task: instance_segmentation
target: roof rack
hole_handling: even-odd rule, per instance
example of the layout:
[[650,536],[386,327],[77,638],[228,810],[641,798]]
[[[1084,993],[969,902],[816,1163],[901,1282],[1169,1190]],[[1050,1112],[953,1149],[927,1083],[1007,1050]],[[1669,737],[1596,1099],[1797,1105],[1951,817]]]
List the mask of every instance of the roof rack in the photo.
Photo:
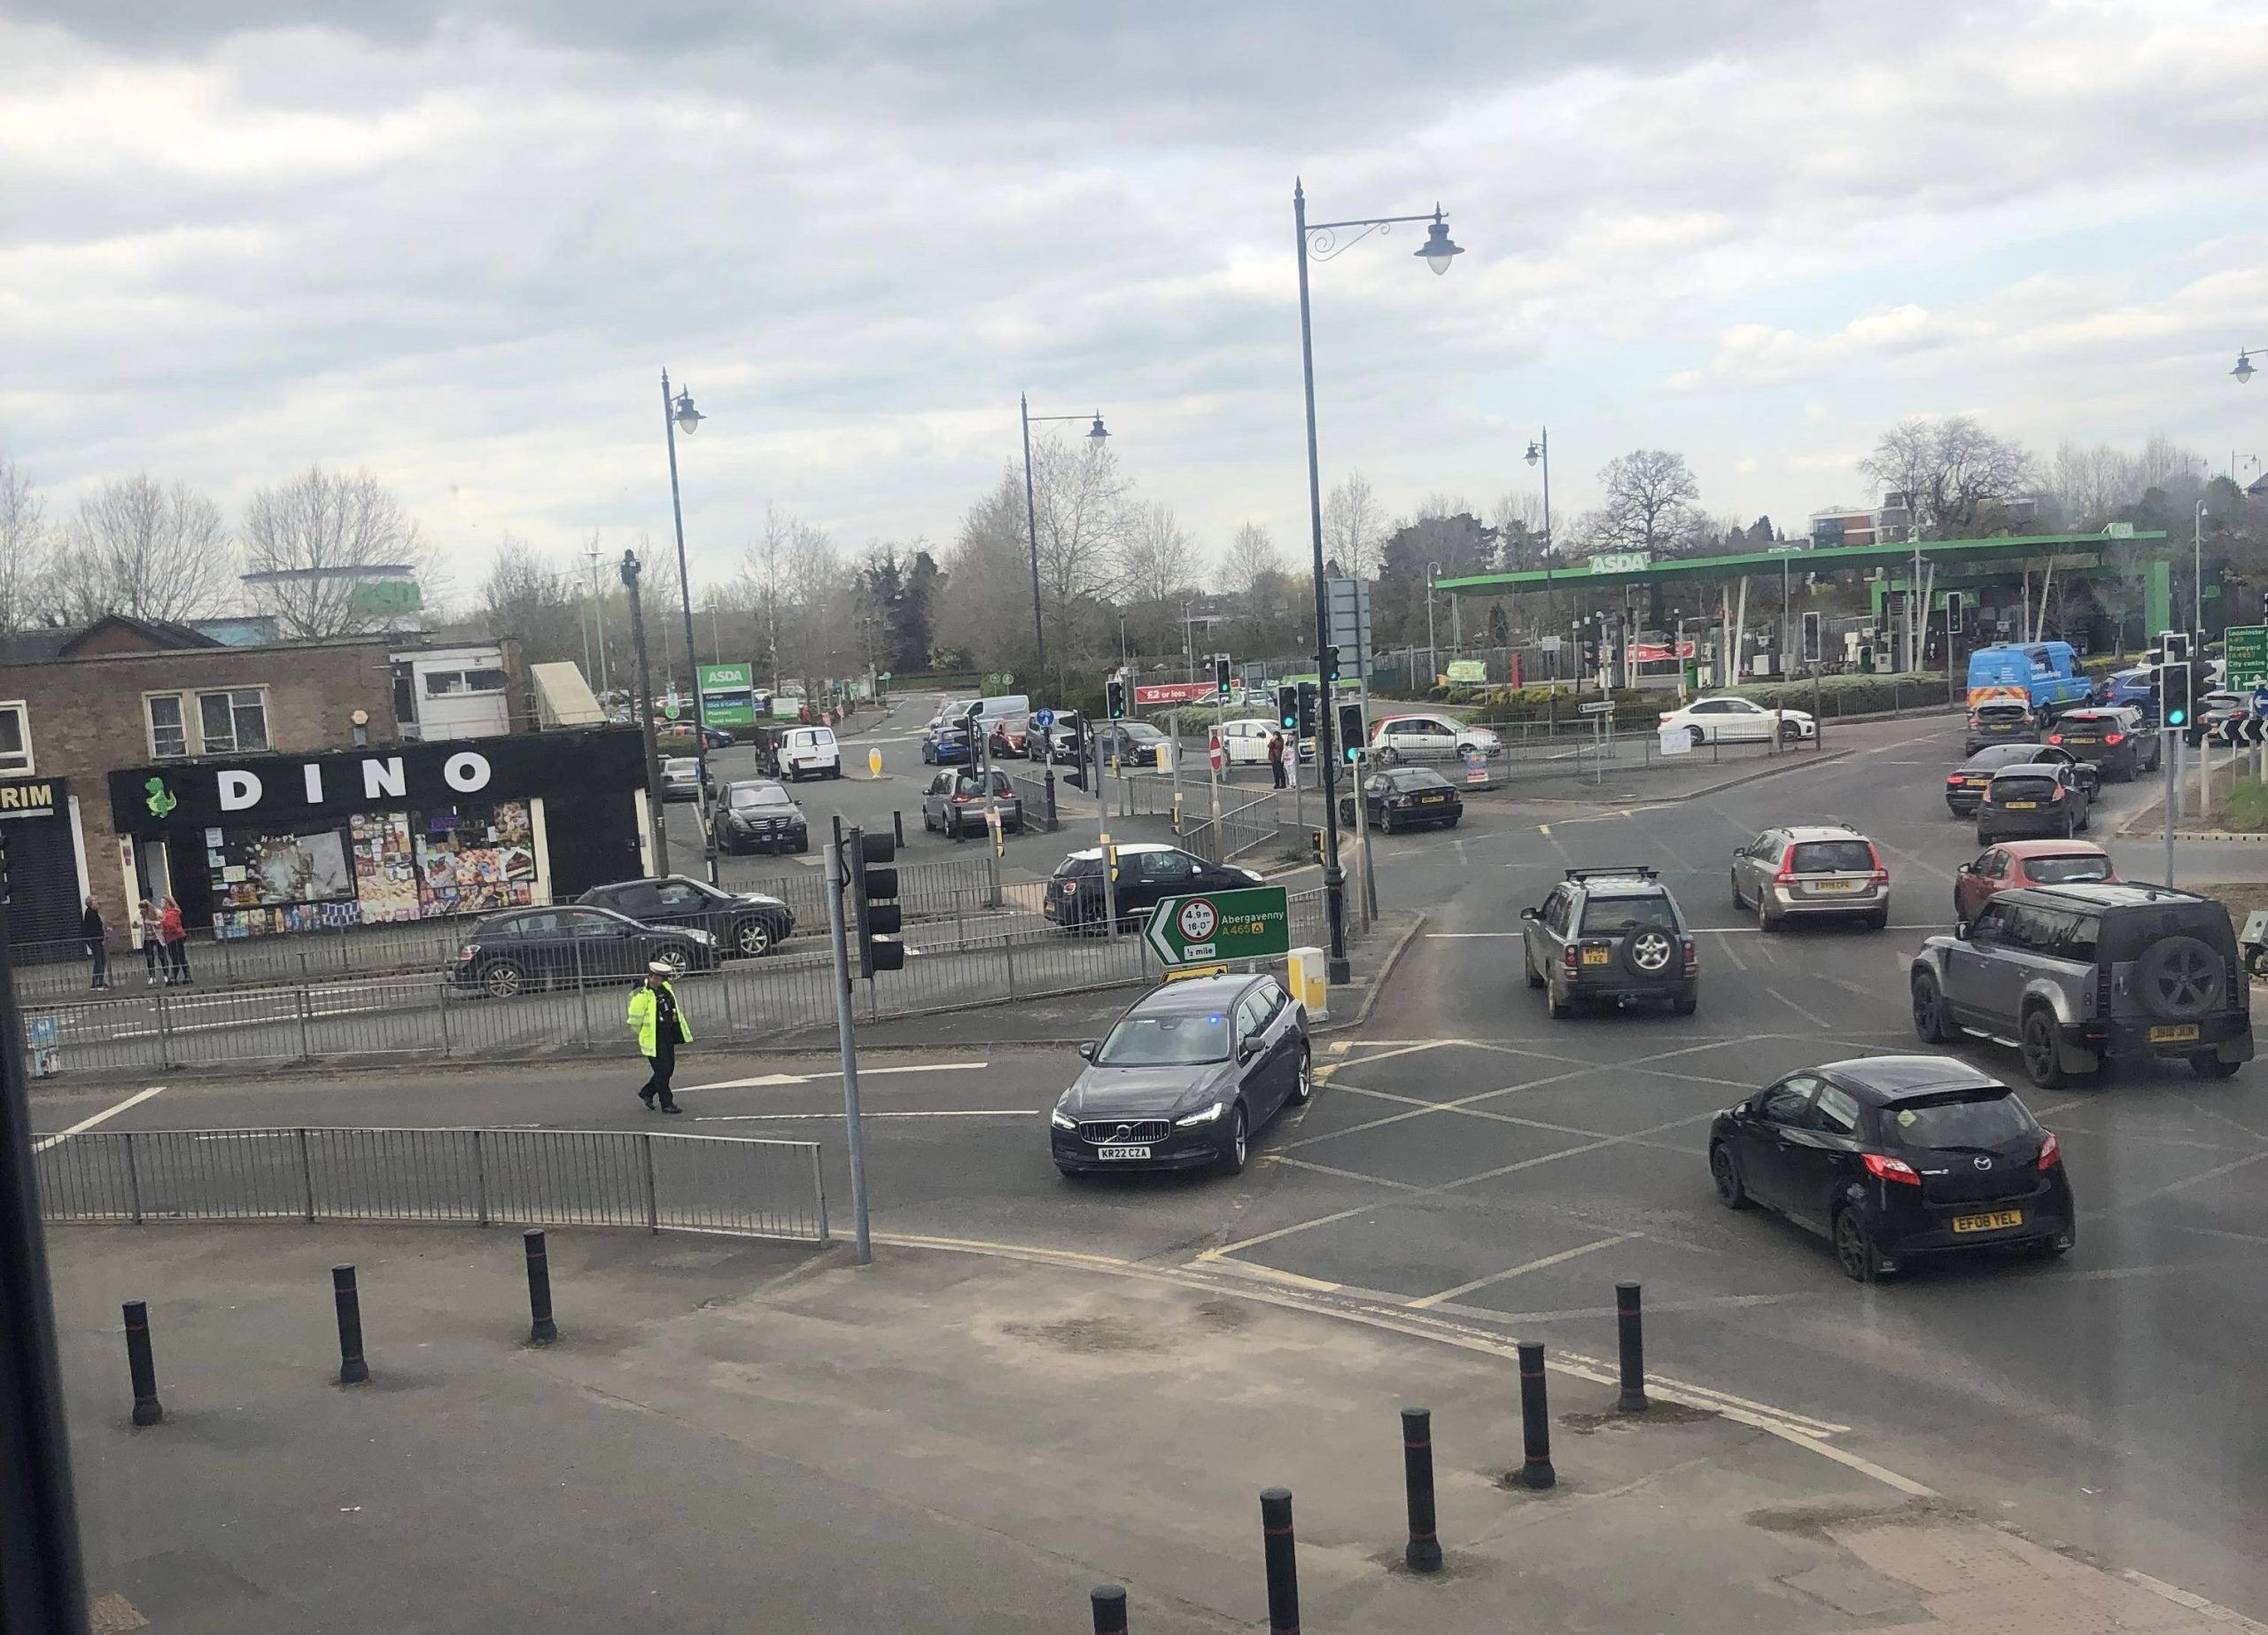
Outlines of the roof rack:
[[1647,879],[1658,879],[1658,870],[1651,867],[1636,865],[1616,865],[1565,868],[1565,877],[1573,881],[1583,881],[1593,877],[1633,876]]

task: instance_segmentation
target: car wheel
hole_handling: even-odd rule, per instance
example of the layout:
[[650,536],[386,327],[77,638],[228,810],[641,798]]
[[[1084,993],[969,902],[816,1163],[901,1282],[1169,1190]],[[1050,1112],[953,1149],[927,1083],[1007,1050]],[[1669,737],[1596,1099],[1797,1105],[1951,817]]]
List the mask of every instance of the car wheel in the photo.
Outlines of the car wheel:
[[1391,813],[1382,808],[1379,827],[1380,834],[1390,835],[1394,832],[1393,816]]
[[1783,720],[1779,727],[1779,735],[1783,744],[1790,744],[1799,742],[1802,736],[1802,730],[1799,723]]
[[2241,1066],[2240,1063],[2223,1060],[2210,1053],[2201,1053],[2189,1057],[2189,1064],[2196,1077],[2206,1078],[2225,1078],[2233,1076]]
[[1738,1211],[1752,1207],[1752,1202],[1745,1192],[1737,1171],[1737,1167],[1728,1145],[1721,1141],[1710,1147],[1709,1165],[1713,1183],[1720,1203],[1728,1209]]
[[691,954],[684,945],[664,945],[652,951],[651,961],[671,967],[673,975],[681,976],[688,969],[692,963]]
[[1707,743],[1705,729],[1698,725],[1689,725],[1687,729],[1689,741],[1692,746],[1697,748]]
[[1462,813],[1447,819],[1441,826],[1446,829],[1454,829],[1460,824]]
[[1760,894],[1756,903],[1756,910],[1759,931],[1767,934],[1775,933],[1781,929],[1782,920],[1771,913],[1767,899]]
[[1302,1044],[1297,1066],[1295,1083],[1287,1099],[1287,1104],[1295,1107],[1307,1105],[1311,1099],[1314,1087],[1312,1075],[1311,1049],[1307,1046]]
[[1242,1173],[1248,1156],[1249,1133],[1248,1116],[1240,1102],[1231,1109],[1229,1130],[1216,1163],[1216,1172],[1224,1176],[1233,1176]]
[[1674,1014],[1681,1016],[1693,1016],[1697,1010],[1697,994],[1674,996],[1672,1004],[1672,1008]]
[[1864,917],[1864,923],[1868,929],[1877,931],[1886,930],[1888,926],[1888,909],[1875,911]]
[[1572,999],[1562,999],[1555,989],[1548,993],[1549,1013],[1552,1019],[1562,1020],[1571,1018],[1574,1011]]
[[1838,1265],[1851,1280],[1862,1283],[1875,1281],[1882,1268],[1873,1235],[1859,1207],[1847,1204],[1837,1213],[1830,1233]]
[[1531,989],[1541,989],[1546,985],[1545,979],[1537,973],[1534,966],[1532,954],[1524,952],[1524,970],[1527,987]]
[[1728,872],[1728,881],[1733,907],[1736,912],[1744,912],[1748,906],[1740,887],[1736,870]]
[[1388,745],[1382,745],[1371,751],[1371,758],[1374,765],[1389,767],[1397,764],[1401,758],[1398,751]]
[[2148,947],[2131,982],[2147,1012],[2165,1022],[2198,1022],[2222,1008],[2226,980],[2222,961],[2204,941],[2185,935],[2162,938]]
[[769,951],[773,940],[772,927],[761,917],[752,916],[743,920],[734,928],[734,939],[736,952],[743,957],[752,958],[760,957]]
[[2078,826],[2070,812],[2064,813],[2061,831],[2061,837],[2069,839],[2075,834]]
[[1957,1030],[1953,1027],[1938,980],[1925,971],[1915,975],[1911,983],[1912,1015],[1915,1033],[1922,1041],[1936,1044],[1949,1043],[1958,1037]]
[[2050,1090],[2062,1087],[2067,1077],[2061,1055],[2060,1043],[2052,1014],[2044,1008],[2034,1008],[2023,1017],[2021,1032],[2021,1051],[2027,1076],[2035,1087]]
[[517,964],[509,960],[501,960],[489,963],[480,973],[480,987],[492,997],[505,998],[516,996],[522,992],[525,983],[524,973]]

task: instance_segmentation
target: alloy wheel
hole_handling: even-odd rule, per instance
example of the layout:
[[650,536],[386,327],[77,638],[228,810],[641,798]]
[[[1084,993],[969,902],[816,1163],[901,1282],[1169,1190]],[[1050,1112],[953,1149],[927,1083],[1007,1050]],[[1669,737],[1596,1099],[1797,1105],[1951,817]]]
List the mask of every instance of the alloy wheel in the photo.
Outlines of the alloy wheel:
[[1729,1208],[1738,1208],[1743,1199],[1743,1191],[1729,1149],[1721,1141],[1712,1148],[1710,1156],[1710,1170],[1715,1190],[1720,1203]]
[[1837,1218],[1834,1229],[1834,1245],[1838,1264],[1846,1275],[1858,1281],[1870,1281],[1876,1270],[1876,1258],[1869,1235],[1857,1209],[1846,1208]]
[[2052,1025],[2045,1012],[2036,1011],[2026,1018],[2022,1033],[2022,1053],[2027,1073],[2032,1083],[2041,1088],[2054,1088],[2062,1078],[2058,1046]]
[[654,961],[672,968],[674,973],[682,974],[689,963],[688,954],[682,946],[672,945],[664,946],[656,951],[652,956]]
[[482,974],[482,985],[486,992],[496,997],[512,997],[520,993],[523,985],[522,974],[517,966],[506,962],[499,962],[487,968]]
[[759,957],[768,951],[772,942],[770,928],[760,918],[751,918],[743,922],[737,929],[735,939],[738,951],[745,957]]

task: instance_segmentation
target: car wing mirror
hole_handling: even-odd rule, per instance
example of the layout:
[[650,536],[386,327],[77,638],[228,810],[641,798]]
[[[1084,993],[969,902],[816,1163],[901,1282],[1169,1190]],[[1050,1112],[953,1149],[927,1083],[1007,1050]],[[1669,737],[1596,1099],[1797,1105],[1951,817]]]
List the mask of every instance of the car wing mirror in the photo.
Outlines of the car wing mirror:
[[1956,923],[1953,928],[1953,934],[1956,939],[1966,941],[1970,940],[1971,928],[1968,923]]
[[1962,875],[1971,875],[1977,872],[1977,865],[1972,861],[1964,861],[1957,866],[1956,872]]
[[1238,1058],[1239,1064],[1248,1063],[1259,1055],[1261,1047],[1257,1041],[1247,1040],[1239,1047]]
[[1094,1061],[1099,1050],[1099,1044],[1095,1041],[1084,1041],[1078,1046],[1078,1054],[1084,1059],[1091,1063]]
[[1539,911],[1535,907],[1522,907],[1519,912],[1519,916],[1523,921],[1534,920],[1538,917]]

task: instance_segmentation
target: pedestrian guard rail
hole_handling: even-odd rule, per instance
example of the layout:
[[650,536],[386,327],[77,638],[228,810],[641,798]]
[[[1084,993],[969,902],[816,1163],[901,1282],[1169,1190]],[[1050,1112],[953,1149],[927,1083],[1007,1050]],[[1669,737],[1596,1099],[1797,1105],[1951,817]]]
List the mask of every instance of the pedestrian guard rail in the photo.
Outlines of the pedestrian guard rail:
[[274,1220],[641,1227],[827,1243],[830,1234],[818,1143],[645,1133],[475,1128],[437,1129],[280,1127],[209,1131],[89,1132],[35,1151],[35,1172],[42,1218],[53,1223]]

